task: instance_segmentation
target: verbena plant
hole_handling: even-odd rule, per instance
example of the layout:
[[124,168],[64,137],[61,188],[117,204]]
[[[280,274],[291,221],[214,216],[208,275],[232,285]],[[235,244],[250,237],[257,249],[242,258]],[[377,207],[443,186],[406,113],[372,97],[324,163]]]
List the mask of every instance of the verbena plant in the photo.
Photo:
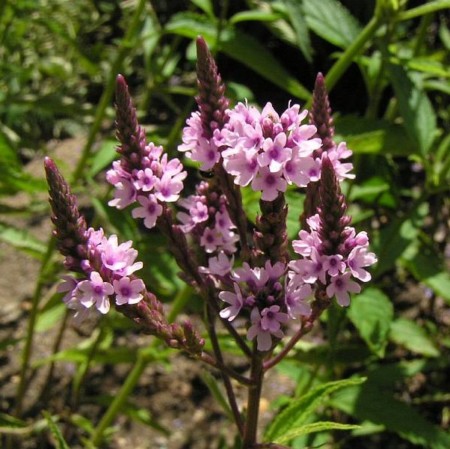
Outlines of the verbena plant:
[[[450,7],[448,1],[432,1],[406,10],[407,2],[380,1],[364,27],[337,0],[294,2],[253,2],[247,11],[240,11],[227,18],[225,10],[218,14],[210,1],[193,1],[188,12],[177,13],[161,24],[152,11],[143,19],[144,2],[138,2],[126,34],[110,57],[98,56],[109,61],[102,82],[106,87],[99,103],[80,162],[71,178],[75,182],[86,177],[93,188],[92,177],[112,159],[111,144],[94,155],[93,145],[113,94],[116,75],[134,55],[144,53],[146,94],[141,103],[146,107],[155,93],[181,117],[165,142],[171,151],[184,121],[184,111],[175,107],[170,94],[191,94],[191,90],[167,83],[176,70],[181,38],[202,34],[217,52],[239,62],[292,96],[309,102],[310,92],[293,77],[266,48],[245,31],[245,24],[258,23],[287,45],[300,50],[306,68],[315,58],[318,36],[338,50],[319,64],[331,67],[326,76],[327,87],[339,93],[339,84],[351,63],[358,68],[368,97],[364,117],[336,116],[336,143],[344,139],[353,151],[357,183],[347,182],[342,186],[350,200],[352,220],[365,226],[371,218],[379,229],[371,232],[379,262],[372,271],[373,285],[354,297],[345,320],[342,308],[331,305],[321,317],[321,326],[326,329],[327,342],[298,342],[278,366],[299,382],[293,398],[282,397],[280,404],[287,408],[268,429],[263,442],[291,438],[293,447],[317,445],[329,438],[310,433],[339,426],[327,422],[327,412],[317,411],[317,405],[327,403],[365,424],[351,433],[355,437],[389,430],[414,444],[435,448],[449,447],[448,436],[424,418],[405,399],[400,400],[396,389],[423,373],[438,377],[448,370],[448,358],[439,356],[448,352],[449,343],[439,326],[444,324],[435,307],[439,296],[449,301],[449,278],[443,267],[442,244],[432,238],[445,218],[450,162],[446,97],[449,93],[447,61],[450,41],[444,15],[437,21],[434,12]],[[133,367],[122,388],[98,423],[90,423],[75,415],[70,421],[88,433],[90,444],[98,445],[105,439],[146,366],[157,358],[166,360],[169,353],[154,347],[122,351],[109,346],[114,328],[125,326],[110,314],[102,319],[99,331],[82,347],[64,351],[43,362],[77,361],[73,390],[75,405],[92,362],[133,362]],[[108,210],[96,199],[94,207],[105,229],[116,229],[125,240],[132,238],[151,273],[145,272],[146,285],[166,300],[177,294],[169,317],[151,321],[165,337],[178,333],[178,339],[168,339],[169,345],[179,345],[190,331],[170,324],[189,298],[200,298],[173,278],[178,269],[163,251],[154,233],[142,232],[128,214]],[[9,91],[2,112],[1,159],[2,167],[1,194],[42,189],[42,183],[23,173],[14,149],[25,130],[14,128],[29,121],[17,119],[23,109],[9,107],[18,103],[27,105],[27,112],[45,104],[47,90],[33,88],[32,96],[25,95],[29,84],[20,76],[23,88]],[[16,416],[20,416],[29,375],[29,365],[36,320],[53,322],[58,308],[55,296],[39,308],[39,300],[49,279],[54,279],[55,266],[51,263],[52,243],[49,247],[10,225],[1,222],[1,238],[42,259],[43,267],[35,291],[16,403]],[[392,309],[393,283],[402,285],[412,276],[430,289],[429,314],[419,324]],[[248,239],[259,250],[266,243],[257,234],[271,231],[278,238],[285,238],[256,220],[258,196],[250,186],[242,189],[244,208],[249,217],[246,229],[257,229]],[[218,302],[219,309],[230,307],[226,313],[231,319],[241,300],[253,295],[249,286],[232,278]],[[288,205],[287,234],[296,241],[303,193],[290,186],[285,195]],[[251,328],[251,305],[243,304],[234,320],[217,318],[230,328]],[[13,53],[16,34],[6,32],[21,16],[2,15],[4,49]],[[438,384],[430,386],[429,395],[412,400],[433,407],[446,402]],[[2,431],[17,427],[23,433],[42,428],[39,420],[31,425],[4,417]],[[146,213],[140,198],[134,213],[142,224],[162,221]],[[77,86],[77,73],[66,83],[70,71],[58,69],[61,59],[53,61],[56,74],[64,74],[63,86]],[[413,185],[405,185],[403,164],[413,166],[417,177]],[[249,270],[268,270],[258,254],[248,258]],[[359,378],[336,384],[326,382],[356,373],[369,377],[361,386]],[[221,404],[226,403],[213,379],[203,378]],[[61,31],[43,11],[55,43]],[[17,70],[1,78],[17,89]],[[123,204],[124,182],[118,181],[117,205]],[[243,87],[230,83],[232,98],[245,98],[237,93]],[[196,253],[200,266],[210,271],[209,262]],[[52,110],[63,111],[67,102],[58,100]],[[193,194],[192,172],[184,190]],[[205,354],[215,353],[211,341],[207,338]],[[225,411],[231,419],[239,414],[225,404]],[[2,204],[2,211],[10,213],[24,212]],[[308,330],[307,317],[294,322]],[[207,170],[205,180],[209,183],[218,178]],[[70,108],[67,115],[76,118],[80,108]],[[50,415],[46,415],[52,431],[59,434]],[[187,149],[204,165],[201,153]],[[226,262],[220,254],[206,253],[217,257],[217,264]],[[287,336],[274,351],[276,355],[288,340]],[[156,215],[161,210],[147,198]],[[134,300],[146,295],[142,291],[134,293]],[[289,247],[289,257],[301,257]],[[236,255],[233,263],[239,266],[242,256]],[[412,360],[397,360],[406,352]],[[197,165],[186,160],[189,172]],[[250,81],[244,94],[251,98]],[[237,334],[249,345],[245,332]],[[156,418],[143,421],[154,426]],[[219,276],[204,271],[200,276]],[[280,338],[271,333],[273,344]],[[184,278],[194,286],[197,280]],[[155,187],[147,186],[155,197]],[[24,28],[13,28],[19,35]],[[358,332],[347,332],[350,325]],[[230,350],[240,351],[235,343]],[[89,290],[89,282],[80,288]],[[445,406],[441,418],[445,424]],[[246,183],[242,174],[238,182]]]
[[[75,309],[75,319],[82,320],[94,311],[106,314],[113,303],[117,311],[134,320],[147,333],[164,340],[168,346],[185,351],[194,358],[217,369],[222,377],[231,414],[236,425],[243,449],[270,447],[275,448],[299,435],[315,431],[354,427],[331,422],[305,423],[292,411],[275,421],[267,432],[264,444],[258,434],[259,405],[265,373],[281,361],[301,338],[310,331],[334,299],[342,306],[350,305],[349,293],[360,293],[361,283],[371,280],[367,268],[378,260],[368,249],[369,240],[366,232],[357,232],[350,224],[345,198],[340,189],[340,181],[353,177],[351,163],[344,161],[352,155],[345,143],[336,144],[333,140],[334,130],[323,76],[318,74],[308,124],[303,123],[309,114],[294,103],[279,115],[268,102],[262,111],[240,102],[231,110],[217,67],[203,39],[197,39],[198,112],[192,115],[183,131],[183,143],[178,149],[200,165],[199,169],[208,174],[207,179],[196,183],[193,194],[182,196],[187,173],[179,159],[170,159],[162,147],[147,141],[143,129],[139,126],[124,77],[118,76],[116,90],[118,151],[120,158],[107,173],[107,179],[115,188],[115,198],[108,203],[120,210],[137,203],[131,212],[133,218],[142,218],[145,229],[156,227],[166,237],[168,248],[181,270],[180,277],[197,292],[204,304],[203,319],[212,350],[205,350],[205,340],[189,320],[181,324],[168,322],[162,304],[136,273],[142,267],[131,241],[119,244],[117,235],[106,236],[102,229],[88,228],[68,185],[50,158],[45,163],[58,248],[65,257],[65,267],[73,272],[59,287],[69,308]],[[292,243],[288,241],[286,191],[289,186],[306,189],[305,208],[301,220],[303,228]],[[217,334],[220,322],[237,345],[248,369],[248,374],[239,374],[227,360]],[[243,207],[241,189],[247,186],[261,194],[260,211],[254,223]],[[248,389],[246,412],[238,409],[233,379]],[[306,412],[297,404],[301,414]]]

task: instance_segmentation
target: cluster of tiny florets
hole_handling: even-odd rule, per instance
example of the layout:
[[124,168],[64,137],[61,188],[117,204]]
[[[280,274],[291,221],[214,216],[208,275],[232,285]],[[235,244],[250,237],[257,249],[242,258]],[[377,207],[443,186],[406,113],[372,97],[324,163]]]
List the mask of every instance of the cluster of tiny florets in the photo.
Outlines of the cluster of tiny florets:
[[145,227],[154,228],[157,219],[163,212],[163,204],[177,201],[184,186],[183,182],[187,174],[178,158],[169,160],[167,154],[163,152],[163,148],[150,143],[144,149],[137,167],[131,167],[129,161],[124,158],[114,162],[112,168],[107,173],[107,179],[115,188],[115,198],[108,203],[110,206],[122,209],[137,202],[139,206],[133,209],[132,214],[133,218],[143,218]]
[[299,254],[302,258],[289,263],[289,270],[288,275],[290,288],[296,290],[304,289],[317,283],[321,283],[325,287],[327,296],[331,298],[336,297],[337,302],[342,306],[348,306],[350,302],[349,293],[359,293],[362,287],[355,281],[368,282],[371,278],[370,274],[365,268],[374,264],[377,260],[376,255],[368,250],[369,239],[366,232],[357,233],[353,227],[347,226],[342,233],[347,237],[337,250],[336,254],[326,254],[323,250],[324,246],[320,234],[320,218],[318,214],[307,219],[310,231],[302,230],[298,233],[299,239],[293,241],[292,245],[295,253]]
[[87,231],[87,243],[86,243],[88,258],[81,261],[84,276],[80,277],[65,276],[63,284],[59,284],[58,291],[65,292],[64,301],[68,306],[76,311],[75,317],[81,321],[87,316],[92,306],[104,315],[110,310],[110,300],[112,297],[117,305],[136,304],[142,300],[145,286],[143,281],[133,276],[134,272],[142,268],[142,262],[135,262],[138,252],[132,246],[132,242],[130,241],[119,244],[117,236],[112,234],[109,238],[104,236],[103,229],[95,230],[91,227]]

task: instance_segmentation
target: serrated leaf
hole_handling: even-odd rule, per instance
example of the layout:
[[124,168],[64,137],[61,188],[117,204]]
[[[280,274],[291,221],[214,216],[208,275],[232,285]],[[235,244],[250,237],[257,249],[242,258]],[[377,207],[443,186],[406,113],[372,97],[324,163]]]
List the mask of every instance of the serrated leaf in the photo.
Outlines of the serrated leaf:
[[57,449],[70,449],[68,445],[64,439],[60,430],[56,423],[50,414],[49,412],[43,411],[43,414],[47,421],[50,430],[56,441],[57,445]]
[[[360,421],[368,421],[378,425],[382,425],[390,431],[395,432],[412,443],[420,445],[428,449],[448,449],[450,445],[450,435],[425,419],[411,406],[394,398],[392,390],[396,387],[390,383],[388,387],[383,378],[381,383],[377,382],[380,377],[379,372],[383,367],[368,375],[368,380],[364,385],[351,387],[336,393],[331,400],[331,405],[354,417]],[[393,378],[398,380],[414,374],[421,371],[420,365],[416,364],[420,369],[409,372],[404,368],[403,363],[398,363],[385,373],[388,381]]]
[[358,330],[361,336],[373,352],[380,357],[383,357],[388,340],[391,323],[393,319],[393,307],[392,303],[386,295],[380,290],[372,287],[366,289],[360,294],[356,295],[352,300],[348,313],[349,318]]
[[303,0],[305,18],[308,25],[315,33],[327,41],[339,47],[345,49],[354,42],[361,30],[361,27],[356,20],[347,9],[343,7],[341,3],[336,0]]
[[39,259],[43,257],[47,249],[47,245],[35,237],[26,230],[24,229],[20,229],[6,223],[0,222],[0,240],[13,246],[18,249],[23,251]]
[[403,346],[414,353],[430,357],[439,357],[439,351],[431,339],[426,333],[423,328],[413,321],[405,318],[400,318],[392,322],[391,326],[390,335],[391,340],[398,344]]
[[285,444],[297,437],[307,434],[327,431],[332,430],[352,430],[361,428],[359,425],[344,424],[333,422],[325,421],[321,421],[315,423],[307,424],[291,429],[282,436],[276,439],[274,442],[280,444]]
[[403,119],[405,128],[411,139],[417,142],[421,154],[425,156],[432,147],[432,144],[437,134],[437,122],[433,107],[424,90],[416,84],[414,84],[411,78],[401,65],[388,64],[388,71],[398,102],[399,109]]
[[308,30],[304,11],[302,2],[297,0],[282,0],[286,8],[288,17],[295,31],[297,39],[297,44],[302,53],[307,61],[311,63],[313,51]]
[[274,441],[282,437],[293,428],[297,428],[304,423],[320,404],[326,401],[332,393],[344,388],[361,384],[365,381],[365,378],[354,378],[331,382],[315,387],[311,391],[300,398],[293,400],[290,405],[281,411],[273,420],[266,430],[264,439],[267,441]]

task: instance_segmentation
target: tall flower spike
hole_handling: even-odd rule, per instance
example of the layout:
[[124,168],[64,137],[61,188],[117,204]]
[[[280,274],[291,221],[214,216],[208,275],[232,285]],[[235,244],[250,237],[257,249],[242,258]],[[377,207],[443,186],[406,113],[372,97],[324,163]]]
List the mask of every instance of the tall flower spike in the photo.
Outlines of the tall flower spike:
[[316,155],[321,155],[317,151],[327,151],[335,145],[333,141],[334,131],[334,127],[328,95],[325,84],[325,79],[320,71],[317,75],[313,92],[312,107],[310,113],[310,123],[316,126],[317,132],[315,137],[319,137],[322,141],[322,146],[321,150],[316,150]]
[[140,169],[140,162],[145,153],[146,139],[145,132],[138,123],[136,115],[136,110],[133,105],[125,78],[119,74],[116,79],[116,135],[121,144],[117,151],[124,156],[130,165],[129,169],[136,168]]
[[53,160],[46,156],[44,163],[47,180],[49,187],[49,201],[53,212],[51,219],[55,227],[53,233],[57,239],[58,243],[58,248],[63,255],[66,256],[65,263],[66,268],[75,271],[83,271],[81,267],[81,261],[86,258],[87,227],[84,217],[79,214],[76,197],[71,192],[70,188],[65,180],[60,173]]
[[[334,147],[333,137],[334,135],[334,124],[331,115],[331,109],[325,84],[325,77],[319,72],[316,77],[312,100],[312,106],[309,119],[310,124],[316,126],[317,130],[315,137],[322,139],[322,148],[314,150],[313,157],[315,158],[320,157],[323,151],[327,151]],[[316,213],[318,197],[319,183],[309,183],[306,189],[306,193],[303,214],[301,218],[302,227],[308,231],[309,227],[306,220]]]
[[197,81],[199,93],[196,99],[201,115],[201,120],[204,133],[206,138],[211,138],[215,128],[222,128],[227,119],[225,112],[229,105],[229,101],[225,96],[225,86],[218,71],[215,61],[211,54],[205,41],[202,37],[198,37],[196,42],[197,46]]
[[320,224],[320,229],[319,233],[322,243],[321,253],[328,255],[338,254],[340,246],[345,242],[346,236],[344,232],[345,227],[349,225],[352,217],[345,215],[347,208],[345,197],[342,193],[332,164],[328,157],[324,156],[322,159],[322,171],[319,189],[319,202],[318,209]]

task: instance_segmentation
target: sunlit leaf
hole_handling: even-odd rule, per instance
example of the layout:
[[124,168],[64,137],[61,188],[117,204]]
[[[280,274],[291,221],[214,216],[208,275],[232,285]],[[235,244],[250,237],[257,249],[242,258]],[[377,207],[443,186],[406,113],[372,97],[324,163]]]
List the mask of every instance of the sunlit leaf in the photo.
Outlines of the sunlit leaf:
[[372,351],[380,357],[383,357],[388,340],[390,327],[393,317],[393,306],[391,300],[380,290],[372,287],[366,289],[361,293],[353,297],[350,308],[348,312],[348,316],[358,330],[361,336]]
[[415,322],[406,318],[400,318],[392,322],[391,327],[390,338],[398,344],[403,346],[412,352],[418,354],[431,357],[435,357],[439,356],[439,352],[434,343],[426,333],[424,329]]

